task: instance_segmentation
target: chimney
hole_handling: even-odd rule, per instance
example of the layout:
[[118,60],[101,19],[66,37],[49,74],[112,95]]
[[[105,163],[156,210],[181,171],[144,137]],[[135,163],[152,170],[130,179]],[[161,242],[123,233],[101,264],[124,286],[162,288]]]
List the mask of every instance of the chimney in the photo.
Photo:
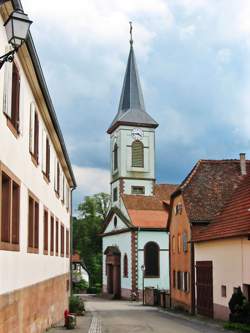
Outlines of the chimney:
[[240,153],[240,161],[241,175],[245,175],[247,174],[246,169],[246,154],[244,153]]

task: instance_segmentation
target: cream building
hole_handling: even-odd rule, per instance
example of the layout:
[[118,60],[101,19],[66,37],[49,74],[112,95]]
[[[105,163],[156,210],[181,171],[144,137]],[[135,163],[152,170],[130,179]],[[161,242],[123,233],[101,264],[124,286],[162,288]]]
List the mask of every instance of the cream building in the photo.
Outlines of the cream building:
[[[63,312],[67,308],[70,282],[70,231],[71,209],[71,193],[76,185],[71,166],[62,135],[50,97],[31,35],[29,34],[27,41],[19,50],[12,63],[7,62],[0,71],[0,223],[0,333],[44,332],[46,328],[63,318]],[[8,1],[0,7],[0,55],[5,54],[9,48],[4,23],[12,11],[23,8],[20,1]]]

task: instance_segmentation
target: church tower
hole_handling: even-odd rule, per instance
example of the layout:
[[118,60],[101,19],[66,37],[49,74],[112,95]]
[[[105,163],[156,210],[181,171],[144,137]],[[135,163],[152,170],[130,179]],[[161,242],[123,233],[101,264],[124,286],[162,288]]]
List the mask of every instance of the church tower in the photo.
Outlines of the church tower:
[[111,166],[111,184],[112,206],[121,206],[121,202],[120,198],[121,194],[132,194],[150,196],[154,195],[155,171],[155,130],[158,126],[157,122],[146,112],[144,102],[141,86],[134,53],[132,34],[132,25],[131,27],[130,50],[122,90],[118,111],[107,132],[110,136]]

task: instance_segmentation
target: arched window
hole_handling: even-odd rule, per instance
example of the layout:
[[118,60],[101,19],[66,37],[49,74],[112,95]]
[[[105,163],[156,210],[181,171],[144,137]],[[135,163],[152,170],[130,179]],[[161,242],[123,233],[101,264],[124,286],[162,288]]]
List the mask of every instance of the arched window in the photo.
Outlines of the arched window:
[[128,277],[128,261],[127,254],[125,254],[123,260],[123,275],[124,277]]
[[118,147],[117,143],[115,143],[113,151],[113,170],[117,170],[118,166]]
[[142,142],[138,140],[135,140],[132,144],[132,167],[144,167],[144,147]]
[[144,257],[145,273],[145,277],[158,277],[160,274],[159,259],[159,245],[154,242],[149,242],[145,245],[144,250]]

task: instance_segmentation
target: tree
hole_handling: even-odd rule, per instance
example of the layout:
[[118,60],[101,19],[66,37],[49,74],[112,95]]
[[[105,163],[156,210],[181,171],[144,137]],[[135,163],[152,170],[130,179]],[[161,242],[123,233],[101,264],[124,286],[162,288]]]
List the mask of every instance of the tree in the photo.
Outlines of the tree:
[[105,193],[99,193],[92,196],[87,196],[84,200],[78,207],[79,217],[73,219],[73,249],[79,251],[80,255],[83,259],[88,270],[90,275],[90,286],[93,286],[98,283],[101,283],[102,279],[102,244],[101,237],[98,236],[102,229],[103,223],[106,217],[109,208],[110,202],[110,196]]

